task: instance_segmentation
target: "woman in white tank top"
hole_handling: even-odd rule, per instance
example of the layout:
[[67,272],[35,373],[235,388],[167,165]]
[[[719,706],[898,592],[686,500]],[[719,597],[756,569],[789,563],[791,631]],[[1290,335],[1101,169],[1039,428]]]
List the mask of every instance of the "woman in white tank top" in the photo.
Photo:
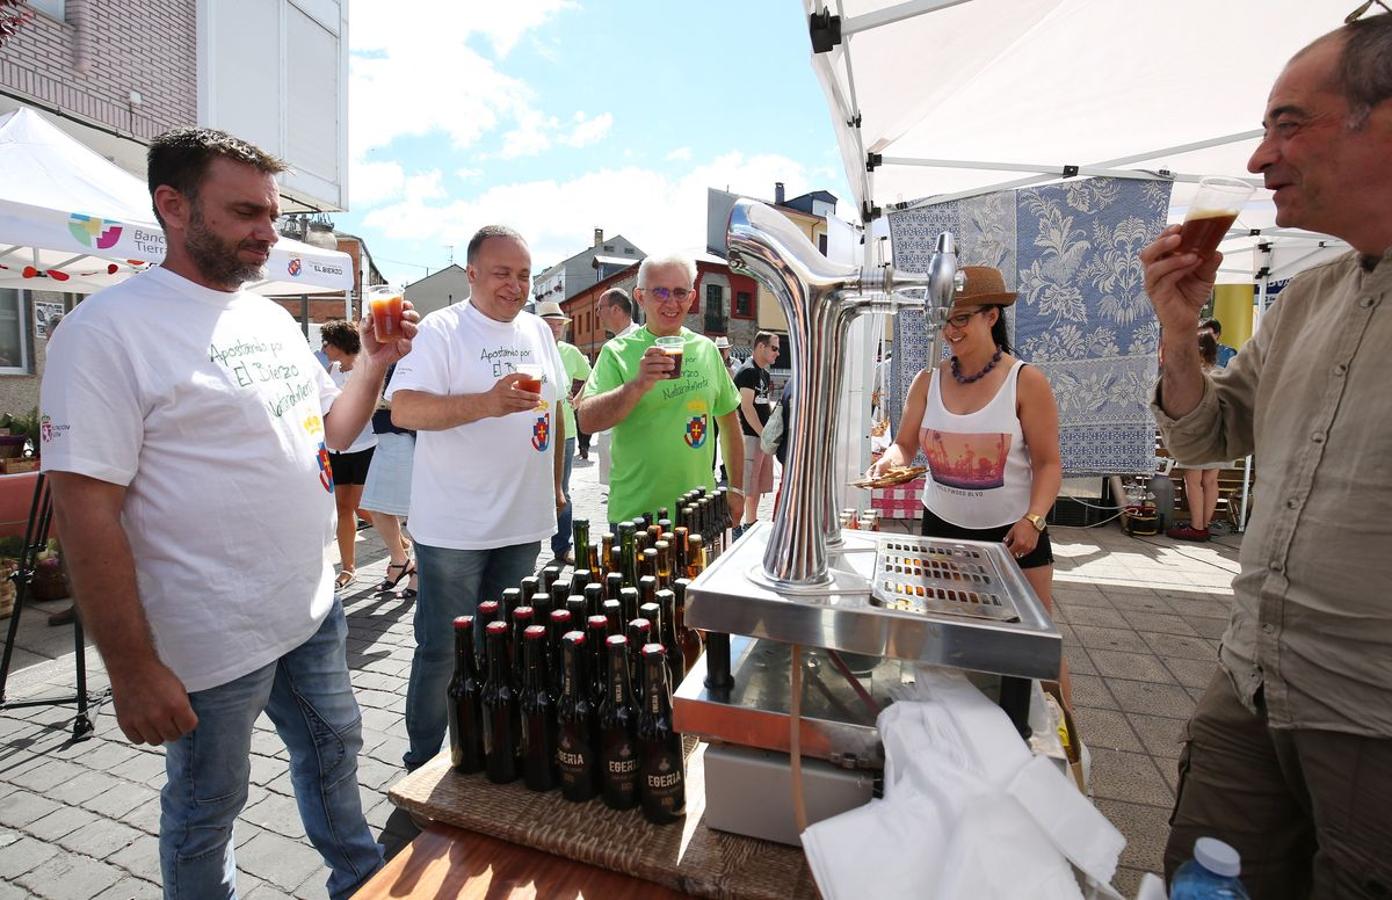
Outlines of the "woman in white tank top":
[[[1004,542],[1043,604],[1051,611],[1053,558],[1045,521],[1061,485],[1057,406],[1048,381],[1039,370],[1011,357],[1003,308],[1015,303],[1016,293],[1007,291],[1001,274],[993,268],[967,266],[965,289],[957,296],[942,334],[953,355],[950,360],[920,371],[909,389],[896,440],[870,470],[872,475],[888,467],[909,464],[922,448],[930,466],[923,493],[924,513],[922,534],[929,536]],[[1065,668],[1061,678],[1066,703],[1071,693]]]

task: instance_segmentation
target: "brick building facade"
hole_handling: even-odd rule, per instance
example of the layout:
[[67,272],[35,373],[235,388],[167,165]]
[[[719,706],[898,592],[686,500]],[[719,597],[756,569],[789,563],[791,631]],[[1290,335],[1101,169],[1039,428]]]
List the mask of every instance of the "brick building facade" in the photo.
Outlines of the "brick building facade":
[[195,0],[67,0],[48,8],[64,10],[63,22],[40,10],[6,45],[0,56],[0,91],[27,104],[145,141],[172,127],[197,122],[197,30]]

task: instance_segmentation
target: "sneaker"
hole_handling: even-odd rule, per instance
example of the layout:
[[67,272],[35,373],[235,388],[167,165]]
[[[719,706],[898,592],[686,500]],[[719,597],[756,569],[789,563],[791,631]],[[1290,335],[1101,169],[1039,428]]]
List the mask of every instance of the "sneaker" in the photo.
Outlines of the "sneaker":
[[1171,528],[1167,530],[1166,535],[1174,539],[1189,541],[1202,542],[1210,540],[1211,534],[1207,529],[1197,529],[1186,523],[1184,526]]

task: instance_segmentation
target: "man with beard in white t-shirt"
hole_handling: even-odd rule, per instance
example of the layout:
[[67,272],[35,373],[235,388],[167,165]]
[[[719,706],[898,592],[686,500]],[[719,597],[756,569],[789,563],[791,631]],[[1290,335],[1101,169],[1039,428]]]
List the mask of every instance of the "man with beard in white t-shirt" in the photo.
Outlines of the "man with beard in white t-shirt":
[[[472,290],[468,301],[437,310],[424,318],[412,355],[397,366],[388,390],[394,424],[417,431],[409,519],[417,553],[419,592],[413,625],[417,644],[412,663],[405,714],[409,743],[403,762],[412,770],[439,752],[446,730],[446,691],[453,667],[452,620],[474,613],[480,600],[501,600],[501,592],[534,572],[541,541],[556,532],[558,511],[567,504],[561,487],[566,433],[560,403],[571,384],[548,324],[523,309],[530,294],[531,260],[527,244],[514,229],[487,225],[468,244],[466,273]],[[541,380],[528,385],[528,369]]]
[[41,394],[43,465],[52,485],[55,519],[81,617],[106,662],[119,726],[133,743],[164,744],[166,770],[159,843],[165,897],[234,897],[233,823],[248,797],[252,724],[264,710],[289,749],[291,781],[307,835],[329,865],[328,895],[346,898],[381,865],[383,856],[363,817],[356,775],[361,719],[346,668],[344,612],[334,596],[329,547],[334,537],[334,487],[328,451],[348,448],[369,419],[388,366],[409,351],[417,314],[406,312],[402,338],[385,345],[375,338],[369,316],[360,323],[359,375],[340,392],[313,356],[291,315],[242,286],[265,278],[280,202],[275,177],[284,163],[224,132],[183,127],[156,138],[149,148],[148,172],[155,213],[165,231],[168,252],[161,266],[98,293],[75,309],[50,344]]

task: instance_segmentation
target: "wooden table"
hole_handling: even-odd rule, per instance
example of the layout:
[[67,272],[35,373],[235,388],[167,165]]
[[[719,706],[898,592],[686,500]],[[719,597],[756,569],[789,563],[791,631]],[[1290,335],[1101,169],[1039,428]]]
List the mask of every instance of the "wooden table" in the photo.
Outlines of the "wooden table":
[[555,897],[574,898],[674,898],[682,896],[661,885],[440,823],[433,823],[391,860],[354,895],[354,900],[399,900],[403,898],[475,898],[493,900],[505,898]]

